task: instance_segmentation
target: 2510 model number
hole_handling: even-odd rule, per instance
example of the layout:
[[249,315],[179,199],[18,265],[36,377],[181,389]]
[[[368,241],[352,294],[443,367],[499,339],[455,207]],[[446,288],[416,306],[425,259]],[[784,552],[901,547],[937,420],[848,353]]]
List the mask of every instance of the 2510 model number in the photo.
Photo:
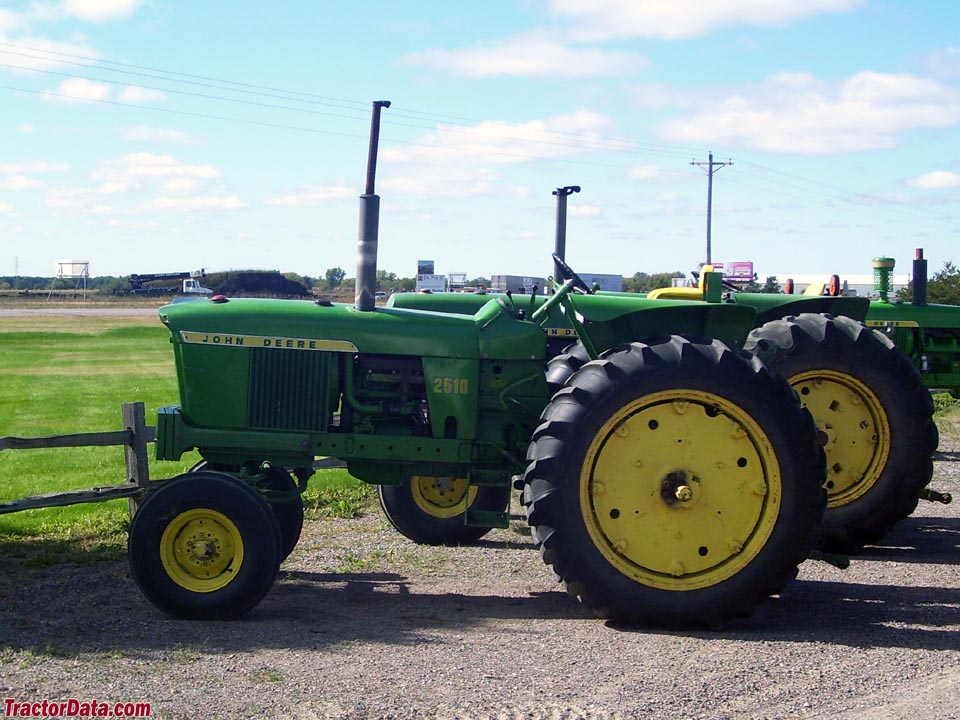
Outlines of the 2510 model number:
[[438,394],[469,394],[469,382],[467,378],[447,377],[438,377],[433,379],[433,393]]

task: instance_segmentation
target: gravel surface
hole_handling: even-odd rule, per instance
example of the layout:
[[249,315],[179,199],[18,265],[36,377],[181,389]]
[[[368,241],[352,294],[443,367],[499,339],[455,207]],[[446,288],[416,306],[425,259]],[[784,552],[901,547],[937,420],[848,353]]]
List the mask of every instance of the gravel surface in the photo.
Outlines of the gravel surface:
[[[519,528],[493,532],[475,548],[419,548],[393,532],[375,511],[360,519],[311,521],[268,597],[242,621],[223,623],[173,621],[162,616],[137,592],[124,560],[34,568],[5,563],[0,588],[0,698],[152,703],[152,718],[879,718],[960,718],[960,501],[947,506],[925,502],[881,547],[870,548],[845,571],[812,560],[802,566],[798,580],[749,619],[720,632],[673,632],[619,628],[593,618],[559,587]],[[960,424],[953,422],[943,432],[933,486],[960,496]]]

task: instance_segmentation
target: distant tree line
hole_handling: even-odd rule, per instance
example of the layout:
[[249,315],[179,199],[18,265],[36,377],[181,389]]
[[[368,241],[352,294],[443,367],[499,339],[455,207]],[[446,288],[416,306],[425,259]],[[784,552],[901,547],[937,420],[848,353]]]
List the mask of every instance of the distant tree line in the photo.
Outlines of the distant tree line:
[[[960,305],[960,269],[951,261],[946,261],[942,269],[928,280],[928,303]],[[328,268],[321,276],[302,275],[294,272],[282,273],[283,277],[301,284],[309,290],[320,292],[354,292],[355,279],[347,276],[346,271],[339,267]],[[32,276],[0,276],[0,291],[14,290],[34,292],[77,288],[77,280]],[[631,277],[624,277],[623,291],[641,293],[672,286],[674,279],[685,277],[685,273],[679,271],[654,273],[638,272]],[[416,280],[412,277],[400,277],[395,273],[383,270],[377,270],[377,290],[388,292],[413,291],[416,287]],[[123,292],[129,288],[129,277],[100,276],[87,279],[85,288],[103,293]],[[755,278],[741,289],[748,292],[777,293],[782,291],[778,276],[767,276],[762,284]],[[490,287],[489,279],[481,276],[467,280],[465,284],[470,287]],[[913,282],[909,286],[898,291],[897,298],[902,301],[912,300]]]

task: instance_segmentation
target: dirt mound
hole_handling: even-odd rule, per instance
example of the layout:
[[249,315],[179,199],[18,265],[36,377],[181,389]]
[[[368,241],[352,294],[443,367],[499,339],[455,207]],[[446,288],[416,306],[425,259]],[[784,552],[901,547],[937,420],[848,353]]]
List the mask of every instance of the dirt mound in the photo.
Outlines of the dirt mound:
[[203,282],[205,286],[211,288],[215,293],[235,297],[239,296],[272,297],[302,297],[309,294],[308,289],[301,283],[288,279],[276,271],[231,271],[231,272],[208,274]]

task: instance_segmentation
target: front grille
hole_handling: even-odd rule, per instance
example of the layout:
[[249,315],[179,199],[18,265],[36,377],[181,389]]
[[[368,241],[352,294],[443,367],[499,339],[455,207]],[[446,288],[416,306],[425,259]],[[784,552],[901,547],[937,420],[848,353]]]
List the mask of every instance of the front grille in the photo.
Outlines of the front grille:
[[252,349],[248,418],[250,428],[309,431],[322,431],[326,429],[330,417],[328,385],[333,354],[326,352],[262,348]]

